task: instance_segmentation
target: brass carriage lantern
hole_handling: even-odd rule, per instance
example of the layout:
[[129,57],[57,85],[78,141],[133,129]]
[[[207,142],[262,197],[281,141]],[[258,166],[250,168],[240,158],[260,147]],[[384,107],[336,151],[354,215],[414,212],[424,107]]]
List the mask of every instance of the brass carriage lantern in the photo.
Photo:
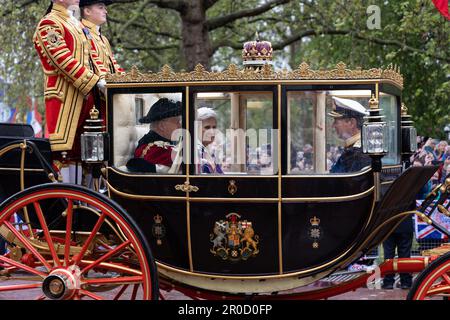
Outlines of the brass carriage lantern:
[[380,156],[380,158],[385,155],[388,151],[388,127],[385,121],[383,121],[384,116],[380,112],[378,100],[372,94],[372,98],[369,101],[369,115],[365,117],[365,121],[362,128],[362,139],[363,153],[369,154],[371,156]]
[[100,163],[107,160],[107,148],[109,144],[109,136],[107,132],[105,132],[105,127],[103,124],[103,120],[99,118],[99,112],[94,105],[90,112],[90,119],[87,119],[84,128],[85,131],[81,135],[81,158],[83,162],[90,163]]
[[402,159],[408,167],[410,162],[409,157],[417,151],[417,133],[416,129],[413,125],[413,121],[411,119],[411,115],[408,115],[408,110],[405,104],[402,102],[401,113],[401,123],[402,145]]
[[379,102],[373,94],[369,102],[369,115],[365,117],[365,121],[362,128],[362,145],[363,153],[368,154],[372,159],[372,169],[374,173],[375,193],[375,200],[378,201],[381,199],[381,186],[380,173],[382,169],[382,163],[381,159],[388,151],[388,128],[387,123],[383,120],[384,116],[380,113]]

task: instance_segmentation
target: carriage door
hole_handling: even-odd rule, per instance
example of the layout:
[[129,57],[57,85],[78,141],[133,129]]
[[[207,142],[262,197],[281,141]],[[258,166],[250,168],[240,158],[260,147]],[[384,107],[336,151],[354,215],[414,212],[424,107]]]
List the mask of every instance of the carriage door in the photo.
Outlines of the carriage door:
[[189,182],[192,189],[188,197],[188,213],[190,217],[191,265],[193,271],[200,272],[247,274],[278,273],[278,257],[277,222],[278,199],[277,178],[277,136],[276,132],[278,115],[276,87],[272,86],[212,86],[210,87],[191,87],[189,95],[189,119],[191,142],[191,163],[189,167]]
[[[118,202],[133,218],[145,234],[154,256],[159,263],[159,267],[166,265],[174,266],[180,269],[189,270],[186,209],[186,195],[175,188],[183,186],[186,180],[186,167],[178,161],[181,148],[178,147],[183,141],[175,128],[180,125],[179,119],[175,116],[149,122],[146,118],[152,108],[158,105],[159,100],[168,99],[174,102],[183,102],[181,129],[186,127],[185,105],[186,97],[184,87],[147,87],[137,88],[122,87],[109,89],[109,131],[112,141],[110,166],[108,170],[108,185],[111,198]],[[146,151],[136,155],[136,151],[143,146]],[[173,154],[174,160],[171,164],[167,161]]]

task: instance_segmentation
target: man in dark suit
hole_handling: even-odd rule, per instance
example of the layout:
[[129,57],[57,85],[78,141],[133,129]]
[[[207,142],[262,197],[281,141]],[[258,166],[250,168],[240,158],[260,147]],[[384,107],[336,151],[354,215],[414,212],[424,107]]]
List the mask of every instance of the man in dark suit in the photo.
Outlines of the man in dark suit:
[[[396,247],[397,251],[398,258],[408,258],[411,256],[411,252],[413,237],[414,228],[413,221],[411,217],[407,217],[385,241],[383,242],[384,256],[385,259],[393,259],[395,256]],[[412,275],[409,273],[400,273],[400,287],[403,289],[410,289],[412,284]],[[384,277],[382,287],[384,289],[393,289],[394,281],[394,274],[389,274]]]

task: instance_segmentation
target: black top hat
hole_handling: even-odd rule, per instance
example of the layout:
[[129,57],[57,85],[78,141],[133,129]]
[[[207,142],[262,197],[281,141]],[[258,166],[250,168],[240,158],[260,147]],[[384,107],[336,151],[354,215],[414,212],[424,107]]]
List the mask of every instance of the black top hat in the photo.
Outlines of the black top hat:
[[80,8],[91,5],[99,3],[104,3],[105,5],[109,5],[113,3],[113,1],[111,0],[80,0],[79,5]]
[[151,107],[146,116],[139,119],[139,123],[149,123],[167,118],[178,116],[182,114],[182,105],[180,101],[169,100],[168,98],[162,98],[155,102]]

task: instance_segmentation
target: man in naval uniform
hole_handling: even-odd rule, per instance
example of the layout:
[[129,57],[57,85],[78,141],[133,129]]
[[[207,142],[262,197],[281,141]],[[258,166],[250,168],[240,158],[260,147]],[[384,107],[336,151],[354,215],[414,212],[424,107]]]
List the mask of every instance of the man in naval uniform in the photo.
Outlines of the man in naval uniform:
[[81,170],[77,170],[81,155],[80,137],[85,120],[89,118],[89,112],[94,104],[93,90],[104,91],[106,83],[104,79],[105,74],[98,71],[94,66],[103,64],[92,53],[91,45],[85,35],[80,21],[75,18],[71,9],[78,9],[79,0],[52,0],[48,13],[41,19],[36,29],[33,39],[35,47],[38,53],[45,76],[44,89],[46,112],[46,136],[50,138],[51,147],[54,159],[58,160],[58,170],[63,166],[66,171],[61,170],[64,182],[81,183]]
[[180,161],[180,151],[181,145],[176,146],[176,142],[172,141],[177,129],[181,129],[181,122],[182,106],[181,102],[167,99],[168,98],[162,98],[155,102],[151,107],[146,116],[139,120],[140,123],[150,123],[150,131],[139,140],[138,145],[134,153],[134,157],[127,162],[127,168],[133,172],[173,173],[178,173]]
[[333,101],[333,110],[328,114],[334,118],[333,127],[338,137],[344,141],[344,151],[330,170],[331,173],[339,173],[356,172],[367,166],[371,166],[371,158],[367,155],[362,153],[361,138],[361,129],[364,121],[363,117],[369,113],[359,102],[353,100],[335,97],[332,97]]

